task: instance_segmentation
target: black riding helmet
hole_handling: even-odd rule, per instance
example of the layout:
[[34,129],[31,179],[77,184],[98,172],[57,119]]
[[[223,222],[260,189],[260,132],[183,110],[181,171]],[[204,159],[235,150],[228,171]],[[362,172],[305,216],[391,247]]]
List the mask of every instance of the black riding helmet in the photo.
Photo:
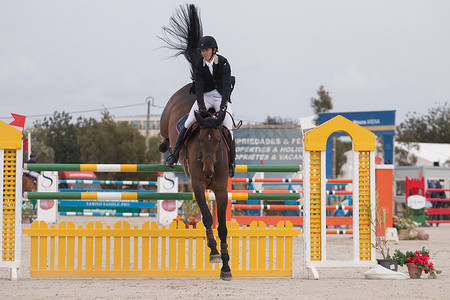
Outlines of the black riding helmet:
[[198,50],[207,49],[209,48],[218,49],[218,46],[216,40],[211,36],[203,36],[199,41],[198,46]]

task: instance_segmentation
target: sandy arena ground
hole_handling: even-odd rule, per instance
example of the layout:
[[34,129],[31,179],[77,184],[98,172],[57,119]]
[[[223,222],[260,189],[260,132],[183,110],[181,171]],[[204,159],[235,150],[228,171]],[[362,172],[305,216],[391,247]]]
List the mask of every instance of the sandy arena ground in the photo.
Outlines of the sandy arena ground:
[[[222,299],[393,299],[450,299],[450,224],[442,224],[438,227],[427,228],[430,238],[426,241],[414,240],[400,241],[392,244],[390,249],[418,250],[425,246],[431,251],[431,255],[437,268],[444,272],[435,280],[430,280],[425,277],[417,280],[368,280],[363,277],[367,268],[329,269],[319,269],[320,280],[308,280],[304,278],[302,237],[295,238],[294,247],[293,277],[285,278],[235,278],[228,283],[217,278],[180,278],[96,279],[65,278],[61,279],[48,278],[30,278],[29,266],[30,254],[30,238],[22,235],[22,267],[19,281],[9,281],[9,270],[0,269],[0,299],[50,299],[54,298],[71,299],[197,299],[201,298]],[[352,240],[350,236],[331,236],[327,240],[327,258],[350,259]],[[121,218],[97,217],[106,226],[125,219],[132,224],[141,224],[149,218]],[[76,224],[84,224],[96,218],[86,217],[61,217],[58,221],[71,220]],[[406,267],[400,267],[399,271],[407,273]],[[23,224],[24,228],[29,228],[30,224]]]

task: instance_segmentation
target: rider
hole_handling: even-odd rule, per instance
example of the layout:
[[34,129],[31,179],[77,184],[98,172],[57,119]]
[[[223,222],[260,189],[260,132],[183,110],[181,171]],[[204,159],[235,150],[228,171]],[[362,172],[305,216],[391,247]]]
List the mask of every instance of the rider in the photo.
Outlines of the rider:
[[29,160],[28,159],[26,163],[36,163],[36,154],[32,153],[31,152]]
[[[39,177],[40,173],[35,171],[30,171],[27,175],[31,177],[34,183],[37,183],[37,178]],[[27,160],[26,164],[31,163],[36,163],[36,154],[32,153],[31,152],[29,160]]]
[[212,107],[220,114],[226,114],[223,124],[230,131],[232,139],[230,150],[229,177],[233,177],[235,169],[235,143],[232,131],[232,106],[230,98],[232,87],[232,81],[230,65],[225,57],[217,54],[218,48],[216,40],[210,36],[203,36],[199,42],[198,48],[201,52],[203,58],[195,65],[194,74],[195,93],[197,101],[193,105],[185,122],[183,127],[179,133],[177,140],[172,153],[166,160],[165,165],[171,167],[178,161],[179,151],[183,143],[183,138],[187,129],[195,120],[194,111],[198,110],[203,117],[208,115],[207,110]]

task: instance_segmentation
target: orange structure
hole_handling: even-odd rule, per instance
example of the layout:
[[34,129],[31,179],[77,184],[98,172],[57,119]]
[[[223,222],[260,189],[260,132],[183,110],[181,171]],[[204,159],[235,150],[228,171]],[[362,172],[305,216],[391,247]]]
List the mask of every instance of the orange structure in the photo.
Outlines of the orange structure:
[[393,227],[393,172],[394,166],[391,164],[387,165],[376,165],[375,172],[375,181],[376,189],[378,196],[378,204],[379,208],[385,207],[387,212],[386,228],[390,228]]

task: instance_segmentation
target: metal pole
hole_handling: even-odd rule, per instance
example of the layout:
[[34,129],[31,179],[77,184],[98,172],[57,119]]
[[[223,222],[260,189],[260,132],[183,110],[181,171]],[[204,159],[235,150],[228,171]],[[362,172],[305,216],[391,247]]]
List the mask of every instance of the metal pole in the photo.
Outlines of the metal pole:
[[149,123],[150,117],[150,109],[151,103],[149,100],[151,99],[153,103],[154,99],[152,96],[148,96],[146,99],[146,101],[148,105],[147,113],[146,126],[146,133],[145,140],[146,148],[145,146],[146,152],[147,153],[148,153],[149,147],[149,127],[150,121]]
[[28,153],[27,153],[28,159],[32,158],[30,156],[32,152],[31,151],[31,134],[32,133],[28,132]]

